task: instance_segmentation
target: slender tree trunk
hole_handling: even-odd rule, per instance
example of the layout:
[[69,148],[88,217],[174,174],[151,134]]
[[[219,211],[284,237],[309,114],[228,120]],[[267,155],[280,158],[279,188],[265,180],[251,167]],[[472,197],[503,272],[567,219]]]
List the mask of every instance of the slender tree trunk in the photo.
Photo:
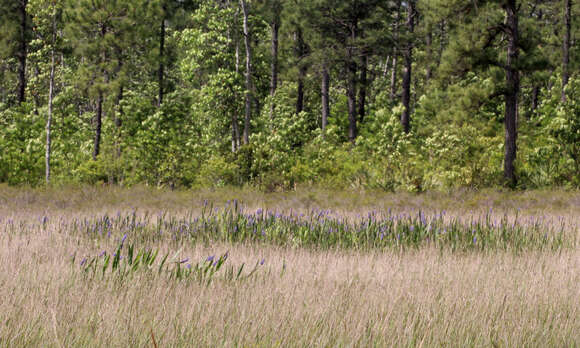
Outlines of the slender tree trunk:
[[[100,149],[102,126],[103,108],[104,94],[101,88],[99,87],[98,95],[97,100],[97,108],[95,118],[95,134],[93,154],[93,160],[96,160],[100,153]],[[103,40],[107,32],[106,24],[100,23],[100,32],[101,40]],[[109,83],[108,82],[109,77],[107,72],[103,67],[102,72],[105,82]],[[103,50],[101,58],[101,63],[104,64],[107,60],[107,54]]]
[[236,152],[238,149],[240,145],[240,136],[238,122],[238,116],[236,112],[232,113],[232,152]]
[[158,79],[158,105],[159,107],[163,104],[164,91],[164,87],[165,51],[166,22],[166,11],[167,11],[165,3],[164,2],[162,8],[163,14],[161,21],[159,41],[159,56]]
[[536,111],[538,107],[539,103],[539,92],[540,88],[538,86],[534,86],[532,90],[532,111]]
[[[240,137],[238,116],[237,112],[232,112],[232,140],[231,138],[232,145],[232,152],[236,152],[240,146]],[[240,69],[240,46],[238,34],[234,34],[235,50],[235,69],[236,77],[239,73]],[[234,19],[236,27],[238,25],[238,19],[239,7],[236,6],[236,10],[234,14]],[[238,33],[235,30],[234,33]]]
[[505,8],[507,16],[507,26],[509,30],[506,69],[507,91],[505,95],[505,145],[504,168],[504,177],[508,185],[513,186],[517,183],[515,175],[515,164],[517,148],[516,146],[517,134],[517,104],[520,86],[519,71],[517,66],[519,55],[519,50],[518,46],[519,38],[518,17],[516,0],[508,0]]
[[95,137],[94,141],[93,160],[96,160],[100,152],[101,133],[102,127],[102,118],[103,96],[103,92],[99,90],[97,100],[97,107],[95,121]]
[[425,83],[427,86],[432,76],[432,27],[429,25],[427,29],[426,40],[426,56],[427,60],[426,65],[426,72]]
[[18,84],[17,88],[18,98],[18,103],[20,104],[26,101],[26,74],[27,52],[27,32],[28,28],[27,19],[27,13],[26,9],[28,0],[17,0],[19,2],[20,30],[19,44],[18,49],[17,57],[19,65],[18,66]]
[[354,144],[357,134],[357,123],[356,100],[356,63],[353,61],[349,62],[347,69],[348,73],[347,90],[348,106],[349,130],[348,135],[350,141]]
[[297,28],[295,35],[296,46],[295,49],[295,54],[298,61],[299,66],[299,70],[297,91],[296,110],[296,115],[303,111],[304,107],[304,82],[306,75],[307,69],[306,65],[302,63],[302,59],[303,59],[306,53],[305,43],[303,37],[301,28]]
[[[408,42],[403,53],[405,64],[403,78],[402,102],[404,107],[401,117],[401,122],[405,133],[409,133],[410,129],[410,107],[412,67],[412,58],[413,42]],[[407,6],[407,29],[410,34],[414,33],[415,0],[409,0]]]
[[440,29],[439,46],[437,60],[437,67],[441,66],[440,65],[444,49],[446,36],[446,27],[445,29],[446,23],[443,19],[440,23]]
[[249,13],[248,5],[245,0],[240,0],[240,4],[242,8],[243,16],[243,29],[246,54],[246,62],[245,81],[246,85],[245,102],[245,113],[243,137],[244,144],[249,144],[250,126],[252,102],[252,83],[251,79],[252,73],[252,58],[250,34],[248,19]]
[[327,64],[325,62],[322,68],[322,82],[321,86],[322,106],[322,133],[324,134],[328,123],[328,119],[330,114],[329,97],[329,93],[330,77]]
[[46,127],[46,136],[45,169],[45,178],[46,184],[50,184],[51,168],[51,146],[52,142],[51,135],[51,131],[53,108],[54,83],[55,69],[55,58],[56,32],[56,13],[53,16],[53,29],[52,36],[51,59],[49,85],[48,113]]
[[397,93],[397,74],[398,64],[397,47],[396,49],[395,47],[394,52],[392,67],[391,73],[390,90],[390,94],[391,100],[395,100]]
[[356,62],[354,56],[354,50],[353,46],[356,39],[356,25],[351,25],[351,38],[352,42],[347,49],[347,89],[348,111],[349,124],[348,135],[350,141],[354,144],[357,136],[357,122],[356,99],[356,91],[357,69]]
[[395,45],[393,52],[393,58],[391,75],[390,88],[390,95],[391,101],[394,101],[397,95],[397,80],[398,58],[399,53],[396,45],[399,45],[399,31],[400,13],[401,1],[397,1],[397,6],[395,11],[395,15],[393,31],[394,32],[393,37],[394,37]]
[[387,58],[386,58],[383,70],[383,78],[386,79],[387,77],[388,70],[391,56],[387,56]]
[[571,29],[571,14],[572,0],[565,0],[564,31],[563,48],[562,55],[563,53],[562,68],[562,90],[561,99],[564,103],[566,100],[565,88],[568,83],[569,79],[569,64],[570,56],[569,49],[570,51]]
[[122,83],[119,88],[116,100],[117,113],[115,113],[114,121],[116,130],[115,141],[115,145],[116,157],[120,159],[121,153],[121,132],[122,122],[124,115],[124,110],[122,105],[122,101],[124,97],[124,88]]
[[368,65],[368,55],[365,54],[362,59],[362,64],[360,74],[360,82],[358,102],[358,110],[359,122],[363,122],[366,113],[365,109],[366,105],[367,85],[368,83],[367,79]]
[[271,99],[270,114],[270,119],[273,119],[274,115],[275,108],[274,97],[277,87],[278,77],[278,43],[279,23],[280,19],[278,14],[275,14],[274,18],[271,24],[271,54],[272,58],[271,67],[270,95]]

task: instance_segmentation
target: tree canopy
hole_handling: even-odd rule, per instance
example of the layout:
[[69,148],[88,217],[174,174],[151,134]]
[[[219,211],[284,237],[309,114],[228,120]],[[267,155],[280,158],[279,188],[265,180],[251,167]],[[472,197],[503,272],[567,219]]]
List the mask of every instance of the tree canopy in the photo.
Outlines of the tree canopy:
[[580,186],[580,132],[579,27],[580,5],[572,0],[410,0],[406,1],[350,0],[80,0],[0,0],[0,183],[37,185],[47,181],[130,185],[139,183],[173,187],[255,185],[266,190],[289,189],[298,184],[410,191],[504,185],[512,187]]

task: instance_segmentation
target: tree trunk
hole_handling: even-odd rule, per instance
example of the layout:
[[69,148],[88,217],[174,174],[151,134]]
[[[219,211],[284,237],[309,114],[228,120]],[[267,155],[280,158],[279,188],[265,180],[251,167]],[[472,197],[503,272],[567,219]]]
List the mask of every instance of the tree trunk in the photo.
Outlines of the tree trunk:
[[570,51],[571,29],[571,14],[572,0],[565,0],[565,7],[564,26],[565,24],[564,33],[563,46],[562,75],[562,86],[561,99],[564,103],[566,100],[565,88],[568,83],[569,79],[569,62],[570,56],[569,49]]
[[242,8],[243,16],[243,29],[246,54],[246,62],[245,81],[246,85],[245,102],[245,113],[243,137],[244,144],[249,144],[250,122],[251,118],[252,96],[252,80],[251,82],[252,71],[251,58],[252,60],[250,33],[248,20],[249,12],[248,5],[245,0],[240,0],[240,4]]
[[367,82],[368,62],[368,55],[365,54],[362,59],[362,63],[360,75],[360,82],[358,102],[358,110],[359,122],[363,122],[365,116],[366,96],[367,88],[368,80]]
[[[413,42],[408,42],[403,52],[405,64],[403,78],[402,102],[404,107],[401,117],[401,123],[405,133],[409,133],[410,129],[410,97],[412,70],[412,58]],[[415,5],[414,0],[410,0],[407,5],[407,30],[411,35],[414,31],[414,27]]]
[[391,74],[390,89],[390,96],[391,100],[395,100],[397,93],[397,75],[398,63],[397,50],[395,47],[394,52]]
[[48,111],[46,127],[46,136],[45,169],[45,178],[46,184],[50,184],[51,168],[50,164],[51,162],[51,130],[53,107],[54,84],[55,66],[55,58],[56,32],[56,15],[53,15],[53,31],[52,36],[51,59],[50,71],[49,84],[49,90]]
[[163,3],[162,8],[163,13],[163,17],[161,21],[159,41],[159,56],[158,79],[158,107],[162,106],[164,94],[164,73],[165,63],[164,65],[165,57],[165,47],[166,25],[166,13],[167,9],[166,8],[165,3]]
[[537,110],[539,103],[539,89],[541,89],[537,86],[534,86],[532,92],[532,106],[531,108],[533,112]]
[[270,114],[270,119],[273,119],[274,115],[275,108],[274,97],[277,87],[278,77],[278,43],[279,23],[280,19],[278,14],[275,14],[274,18],[271,24],[271,54],[272,58],[271,67],[270,95],[271,99]]
[[427,57],[426,66],[426,70],[425,85],[429,85],[428,84],[432,76],[432,27],[429,25],[427,29],[426,40],[426,59]]
[[[95,134],[93,156],[93,160],[96,160],[100,152],[101,135],[102,127],[103,105],[104,97],[102,87],[99,87],[97,101],[97,108],[95,118]],[[106,24],[100,23],[99,23],[101,40],[103,40],[107,32]],[[103,51],[101,57],[100,63],[103,64],[107,62],[107,56],[106,51]],[[105,82],[108,83],[109,77],[107,72],[103,67],[102,72]]]
[[19,0],[19,7],[18,7],[20,19],[20,33],[19,42],[17,55],[18,63],[18,84],[17,88],[18,98],[18,103],[20,104],[26,101],[26,74],[27,52],[27,32],[28,28],[27,21],[27,14],[26,9],[28,0]]
[[349,140],[354,144],[357,136],[357,121],[356,98],[357,66],[354,54],[354,47],[357,36],[357,23],[351,23],[350,36],[351,43],[347,45],[347,89],[348,111],[349,126],[348,133]]
[[102,117],[103,95],[103,91],[98,91],[97,106],[95,121],[95,137],[94,141],[93,160],[96,160],[100,152],[101,133],[102,125]]
[[505,96],[505,145],[504,168],[504,178],[509,186],[513,186],[517,183],[515,175],[515,164],[517,148],[516,146],[517,134],[517,103],[520,86],[519,73],[517,66],[519,54],[519,50],[518,46],[519,38],[518,17],[516,0],[508,0],[505,8],[507,17],[508,37],[508,44],[506,68],[506,72],[507,90]]
[[121,130],[123,119],[124,114],[124,110],[122,105],[122,101],[124,97],[124,88],[122,83],[119,87],[118,94],[116,100],[117,113],[115,113],[115,117],[114,121],[116,129],[115,144],[115,149],[117,158],[120,158],[121,154]]
[[446,28],[445,30],[446,23],[443,19],[440,23],[440,29],[439,46],[437,60],[437,67],[441,66],[440,65],[444,49],[446,36]]
[[322,68],[322,83],[321,87],[322,105],[322,132],[324,135],[327,125],[330,112],[329,99],[329,90],[330,78],[328,68],[325,62]]
[[298,61],[299,67],[299,71],[297,91],[296,110],[296,115],[303,111],[304,107],[304,82],[306,75],[307,69],[306,65],[302,63],[302,60],[306,54],[306,48],[301,28],[297,28],[295,35],[296,46],[295,47],[295,54]]
[[357,124],[356,101],[356,73],[357,69],[354,60],[351,60],[348,65],[347,70],[348,77],[347,86],[348,110],[349,125],[349,129],[348,136],[350,141],[354,144],[357,134]]
[[[398,50],[396,46],[393,51],[393,59],[391,76],[390,89],[390,95],[391,101],[395,100],[397,93],[397,89],[396,85],[397,81],[398,57]],[[398,44],[399,38],[399,33],[398,35],[400,16],[400,9],[401,3],[399,0],[397,3],[395,20],[394,29],[394,39],[396,44]]]
[[[232,140],[231,138],[232,146],[232,152],[236,152],[240,146],[240,134],[239,129],[238,116],[235,111],[232,115]],[[239,73],[240,69],[240,47],[238,35],[234,33],[235,51],[235,69],[236,77]],[[238,22],[238,9],[237,7],[234,15],[234,19],[236,26]],[[234,31],[235,33],[238,31]]]
[[388,68],[389,68],[390,56],[387,56],[387,57],[384,64],[383,71],[383,78],[385,79],[387,78]]

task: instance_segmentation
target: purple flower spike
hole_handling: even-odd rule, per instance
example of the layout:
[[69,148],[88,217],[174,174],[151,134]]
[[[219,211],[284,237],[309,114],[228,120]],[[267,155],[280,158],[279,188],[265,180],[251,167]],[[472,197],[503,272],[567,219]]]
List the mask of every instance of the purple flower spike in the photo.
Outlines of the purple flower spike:
[[212,256],[208,256],[206,260],[207,262],[211,262],[214,261],[215,255],[210,255]]
[[123,239],[122,237],[121,244],[123,244],[124,243],[127,237],[127,234],[124,234]]
[[475,235],[473,238],[473,244],[475,245],[477,242],[477,238]]
[[82,259],[80,263],[80,266],[82,266],[86,264],[87,260],[86,256],[85,258]]
[[99,257],[102,257],[106,255],[106,251],[102,251],[99,255]]
[[260,261],[260,265],[263,265],[265,263],[265,259],[264,258]]
[[191,264],[187,264],[186,267],[187,269],[191,269],[192,267],[192,265]]
[[180,261],[179,263],[183,264],[184,263],[188,262],[189,260],[189,258],[187,258],[185,259]]

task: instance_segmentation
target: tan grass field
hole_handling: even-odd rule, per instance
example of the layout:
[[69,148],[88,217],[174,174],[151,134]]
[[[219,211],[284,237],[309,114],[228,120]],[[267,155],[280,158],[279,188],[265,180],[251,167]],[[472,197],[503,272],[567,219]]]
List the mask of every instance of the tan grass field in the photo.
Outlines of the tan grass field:
[[[10,218],[30,223],[11,231],[0,227],[0,346],[15,347],[331,347],[443,346],[448,347],[572,347],[580,345],[580,249],[567,249],[556,252],[526,252],[521,254],[499,251],[464,253],[448,253],[430,248],[408,251],[321,250],[250,244],[177,244],[170,241],[161,241],[155,247],[171,253],[172,257],[203,261],[208,256],[229,252],[228,265],[252,265],[264,258],[253,277],[232,282],[219,276],[208,285],[188,280],[177,280],[147,272],[135,273],[123,278],[114,276],[92,278],[79,270],[78,260],[71,264],[71,254],[90,255],[115,248],[115,242],[93,239],[58,228],[58,219],[137,207],[144,210],[164,209],[178,211],[199,204],[200,199],[224,200],[228,192],[160,192],[147,190],[95,189],[60,191],[19,190],[0,187],[0,226]],[[267,195],[251,192],[246,194],[248,205],[309,210],[305,201],[312,200],[311,205],[325,206],[354,214],[375,207],[379,209],[389,206],[404,210],[421,206],[435,209],[439,206],[452,212],[492,208],[500,210],[520,205],[524,214],[563,215],[571,228],[578,225],[580,193],[538,192],[535,199],[532,193],[516,194],[512,203],[501,200],[505,193],[440,195],[404,196],[374,194],[362,198],[352,194],[298,193]],[[46,211],[59,217],[42,229],[38,221]],[[469,210],[460,205],[458,196],[475,204]],[[243,197],[244,191],[229,193],[230,198]]]

